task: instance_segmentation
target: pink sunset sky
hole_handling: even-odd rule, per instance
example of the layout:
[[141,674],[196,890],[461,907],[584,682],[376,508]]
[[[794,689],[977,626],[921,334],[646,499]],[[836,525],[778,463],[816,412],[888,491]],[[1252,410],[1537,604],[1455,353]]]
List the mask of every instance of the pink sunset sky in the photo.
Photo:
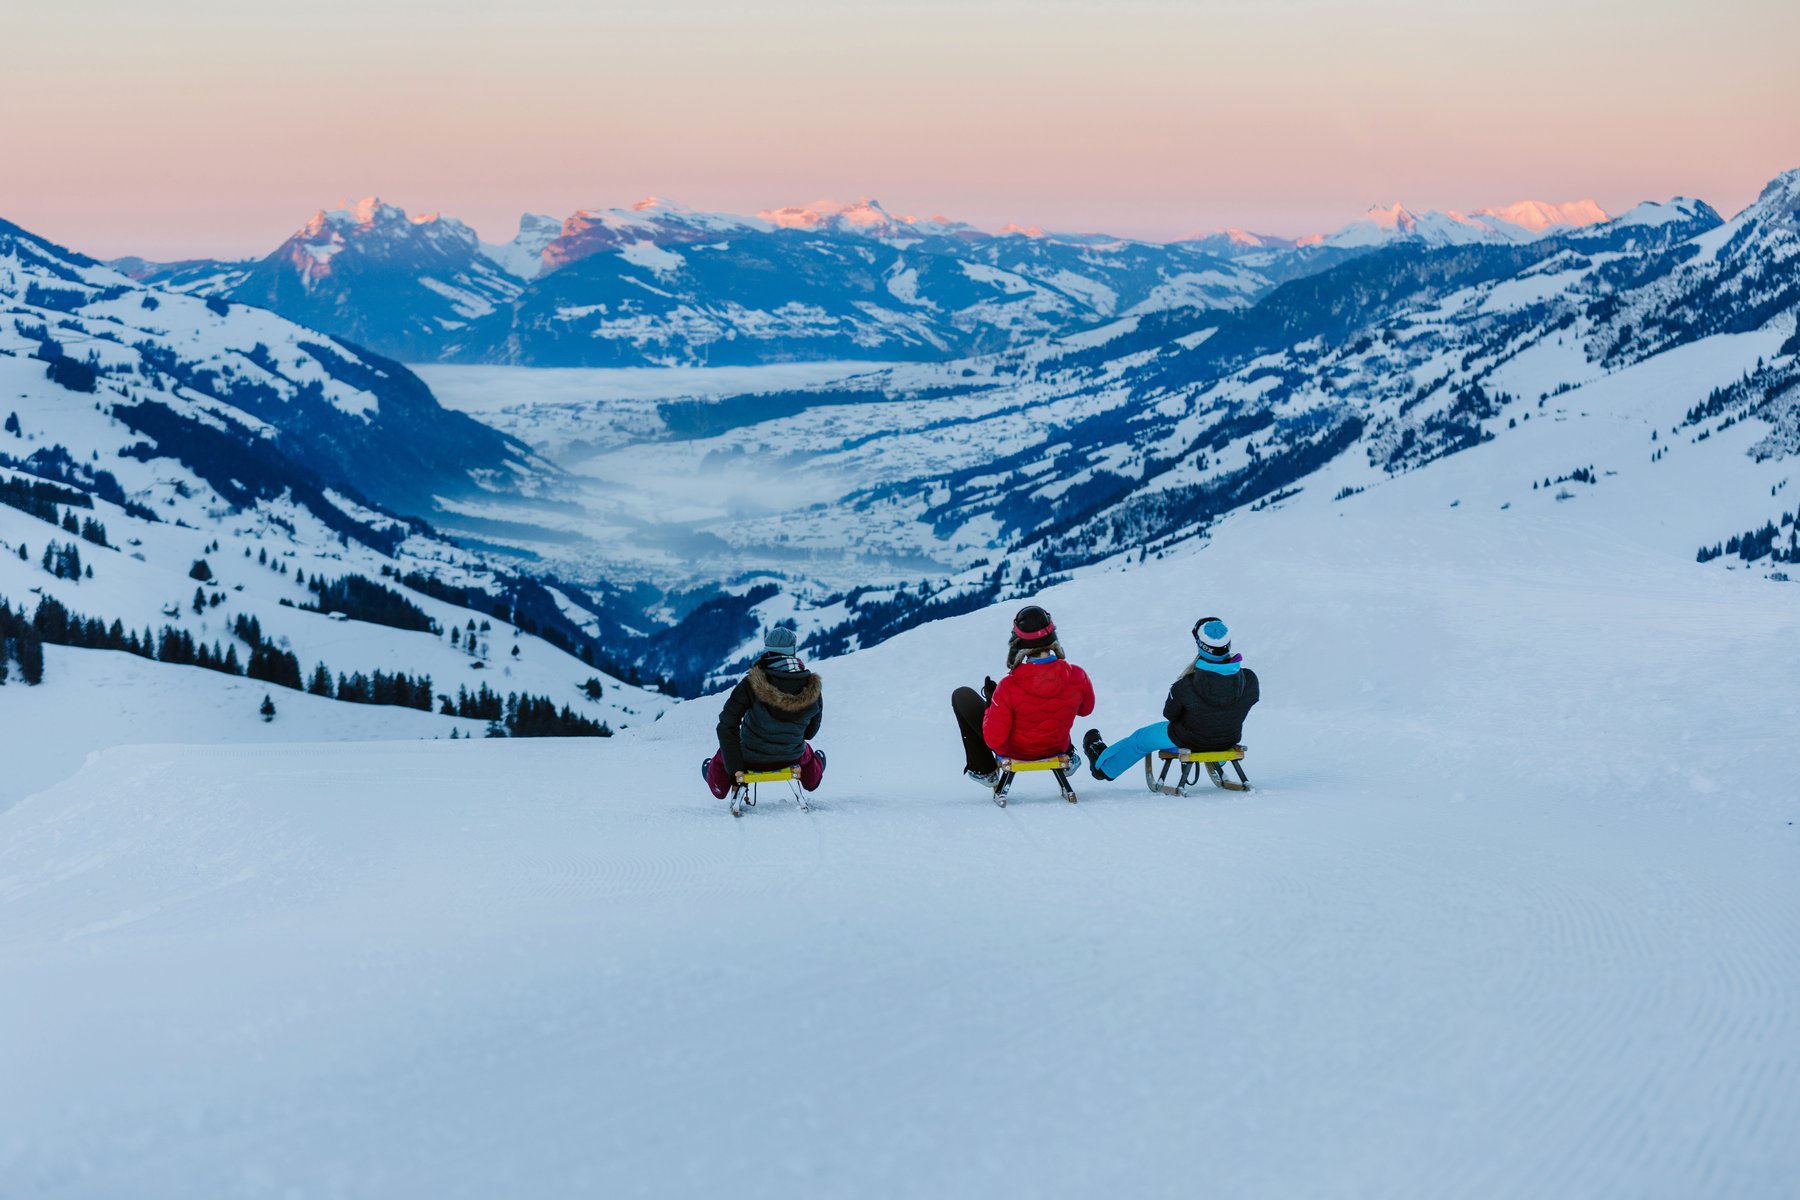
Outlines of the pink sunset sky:
[[809,0],[641,0],[635,3],[184,0],[23,0],[9,4],[0,88],[0,216],[96,256],[237,256],[266,253],[317,208],[368,194],[469,220],[488,241],[510,238],[520,213],[623,205],[652,192],[700,208],[747,212],[828,197],[875,196],[893,211],[1164,239],[1231,225],[1291,236],[1339,226],[1375,202],[1466,211],[1528,197],[1556,201],[1591,196],[1615,212],[1640,200],[1697,195],[1730,216],[1777,172],[1800,165],[1800,5],[1790,0],[1521,0],[1483,5],[1407,0],[1085,0],[827,4]]

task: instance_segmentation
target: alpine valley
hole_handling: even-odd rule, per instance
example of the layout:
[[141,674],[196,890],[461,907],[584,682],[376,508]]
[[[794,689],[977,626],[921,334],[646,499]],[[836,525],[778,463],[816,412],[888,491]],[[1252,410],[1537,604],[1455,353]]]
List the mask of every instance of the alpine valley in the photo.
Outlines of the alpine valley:
[[[1659,551],[1776,568],[1795,553],[1791,516],[1740,464],[1784,461],[1799,448],[1800,173],[1788,172],[1729,222],[1699,200],[1652,201],[1612,217],[1591,202],[1518,204],[1469,215],[1379,208],[1334,234],[1294,241],[1232,230],[1165,245],[892,216],[874,201],[781,208],[750,217],[696,213],[662,200],[552,220],[527,215],[512,243],[490,246],[449,216],[414,217],[374,199],[316,216],[262,261],[100,264],[13,226],[0,227],[0,397],[8,510],[1,591],[30,622],[29,596],[49,596],[82,619],[135,631],[164,620],[210,646],[251,616],[310,671],[343,617],[394,606],[423,613],[328,670],[384,664],[433,679],[429,708],[462,711],[440,665],[449,629],[495,620],[553,672],[531,687],[612,726],[736,673],[769,621],[795,621],[815,655],[845,654],[926,621],[1030,594],[1057,578],[1198,545],[1242,513],[1305,500],[1338,505],[1447,457],[1558,425],[1563,453],[1506,503],[1561,506],[1627,471],[1669,474],[1681,458],[1713,461],[1705,501]],[[70,579],[49,558],[91,519],[107,531]],[[293,575],[219,570],[269,545]],[[220,578],[197,612],[181,583],[202,559]]]

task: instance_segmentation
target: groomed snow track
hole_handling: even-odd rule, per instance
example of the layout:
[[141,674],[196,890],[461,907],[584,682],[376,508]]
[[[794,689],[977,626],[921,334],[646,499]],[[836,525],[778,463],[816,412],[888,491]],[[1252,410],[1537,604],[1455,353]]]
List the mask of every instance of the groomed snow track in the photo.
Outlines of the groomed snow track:
[[1480,452],[1338,506],[1308,500],[1233,524],[1199,554],[1091,575],[1041,596],[1102,698],[1095,721],[1109,736],[1154,717],[1200,611],[1227,614],[1267,697],[1252,718],[1256,792],[1155,797],[1135,778],[1084,785],[1079,807],[1024,785],[1004,811],[960,779],[947,693],[999,657],[1006,612],[958,617],[824,666],[829,776],[811,814],[768,803],[738,822],[692,778],[717,714],[715,697],[609,742],[115,748],[0,817],[0,1191],[23,1196],[1789,1196],[1800,1182],[1800,803],[1792,750],[1800,589],[1684,563],[1615,532],[1640,497],[1620,481],[1568,505],[1483,493]]

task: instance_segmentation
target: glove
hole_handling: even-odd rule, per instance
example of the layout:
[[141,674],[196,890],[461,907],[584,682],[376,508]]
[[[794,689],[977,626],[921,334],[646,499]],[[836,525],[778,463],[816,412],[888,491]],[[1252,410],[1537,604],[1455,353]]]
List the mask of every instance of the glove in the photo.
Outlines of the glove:
[[984,701],[991,702],[993,696],[997,686],[995,680],[990,676],[984,678],[984,682],[981,692]]

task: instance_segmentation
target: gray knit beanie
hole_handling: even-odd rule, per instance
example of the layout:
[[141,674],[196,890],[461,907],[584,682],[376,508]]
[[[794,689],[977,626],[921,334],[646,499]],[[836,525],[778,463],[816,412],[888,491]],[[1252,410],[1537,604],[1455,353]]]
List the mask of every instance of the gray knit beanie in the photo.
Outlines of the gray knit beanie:
[[790,656],[796,654],[799,642],[796,631],[792,628],[784,626],[774,626],[767,631],[764,638],[764,648],[766,652]]

